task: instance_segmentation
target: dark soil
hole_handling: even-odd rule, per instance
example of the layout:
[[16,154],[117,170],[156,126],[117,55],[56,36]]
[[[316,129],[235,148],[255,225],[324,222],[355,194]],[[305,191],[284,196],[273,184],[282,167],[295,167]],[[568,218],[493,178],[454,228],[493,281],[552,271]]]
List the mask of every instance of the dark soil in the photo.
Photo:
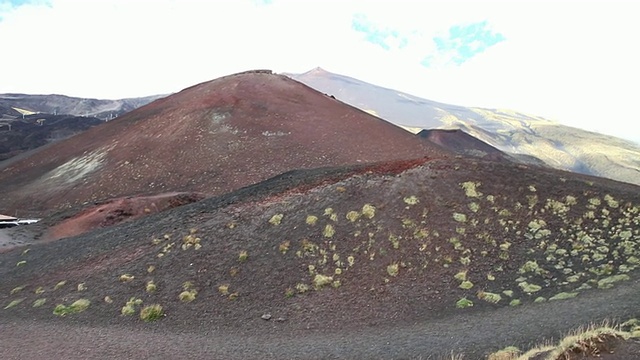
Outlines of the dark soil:
[[18,118],[7,123],[12,126],[4,125],[0,126],[0,161],[6,160],[32,149],[40,147],[47,144],[65,139],[82,132],[92,127],[104,123],[99,118],[64,115],[40,114],[25,116],[25,119]]
[[[640,194],[636,186],[535,167],[463,158],[446,160],[430,159],[363,166],[294,171],[237,191],[78,236],[0,254],[0,279],[0,302],[5,306],[17,298],[26,300],[0,312],[3,324],[9,324],[16,338],[27,331],[51,336],[53,329],[66,329],[65,344],[51,351],[63,357],[93,337],[96,351],[81,354],[87,358],[108,357],[177,358],[197,357],[232,358],[426,358],[462,352],[475,359],[509,345],[525,348],[546,339],[557,339],[579,325],[607,318],[621,320],[639,316],[637,253]],[[147,304],[160,303],[168,316],[148,325],[134,317],[120,316],[120,308],[134,296]],[[58,318],[51,314],[54,304],[68,304],[79,298],[91,299],[91,306],[83,313]],[[198,292],[192,303],[182,303],[177,298],[188,280]],[[577,294],[574,299],[533,303],[539,296],[548,299],[562,292]],[[614,275],[629,277],[607,289],[597,289]],[[333,277],[328,285],[313,284],[318,275]],[[473,307],[455,308],[461,297],[473,301]],[[482,299],[487,293],[501,295],[497,304]],[[145,284],[153,279],[158,291],[145,293]],[[46,306],[33,308],[33,301],[46,296]],[[15,356],[16,346],[2,348],[9,357]],[[473,285],[463,290],[461,272]],[[123,273],[135,276],[130,282],[118,280]],[[158,347],[139,347],[144,338]],[[528,293],[522,283],[540,286]],[[197,242],[202,248],[180,246]],[[468,191],[468,182],[474,183],[475,192]],[[310,215],[317,217],[314,224],[308,224]],[[42,344],[33,348],[48,349],[50,345]],[[520,306],[508,306],[517,298]],[[43,295],[34,294],[42,286]]]

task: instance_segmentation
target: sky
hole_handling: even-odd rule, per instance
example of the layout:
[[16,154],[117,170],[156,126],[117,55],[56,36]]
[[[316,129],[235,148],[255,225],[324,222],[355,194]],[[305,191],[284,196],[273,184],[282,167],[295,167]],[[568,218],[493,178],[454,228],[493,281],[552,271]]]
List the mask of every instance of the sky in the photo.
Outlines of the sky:
[[110,99],[172,93],[195,84],[226,75],[252,69],[271,69],[277,72],[301,73],[317,67],[435,101],[472,107],[510,109],[551,119],[568,125],[621,137],[640,143],[636,89],[640,81],[640,53],[635,46],[640,29],[635,1],[516,1],[486,1],[242,0],[0,0],[0,93],[59,94],[81,97]]

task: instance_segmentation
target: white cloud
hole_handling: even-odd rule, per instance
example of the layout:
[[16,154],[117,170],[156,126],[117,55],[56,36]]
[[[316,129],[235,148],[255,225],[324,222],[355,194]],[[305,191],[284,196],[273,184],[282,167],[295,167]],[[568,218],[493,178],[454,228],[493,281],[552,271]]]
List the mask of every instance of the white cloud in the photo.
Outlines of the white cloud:
[[[270,68],[276,71],[303,72],[316,66],[438,101],[471,106],[510,108],[555,119],[569,124],[640,140],[639,130],[634,130],[634,86],[640,82],[640,71],[636,70],[640,57],[633,48],[640,26],[634,19],[634,3],[553,1],[555,2],[374,1],[310,1],[276,0],[267,5],[255,0],[200,1],[192,0],[106,0],[100,1],[52,0],[50,6],[27,5],[11,10],[0,6],[0,38],[4,40],[0,92],[57,93],[88,97],[114,98],[173,92],[194,84],[228,74],[254,68]],[[458,67],[442,61],[430,70],[419,63],[435,51],[434,36],[445,36],[452,26],[483,22],[506,38]],[[408,41],[406,46],[391,38],[389,51],[368,42],[351,27],[354,14],[364,14],[367,19],[383,28],[395,31]]]

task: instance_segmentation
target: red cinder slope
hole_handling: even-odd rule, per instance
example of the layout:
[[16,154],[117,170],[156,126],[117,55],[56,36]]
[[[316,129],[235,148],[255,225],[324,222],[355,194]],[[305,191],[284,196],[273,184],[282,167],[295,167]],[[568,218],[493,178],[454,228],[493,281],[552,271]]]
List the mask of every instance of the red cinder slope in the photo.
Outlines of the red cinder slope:
[[497,160],[506,160],[510,157],[498,149],[458,129],[452,130],[436,129],[430,130],[422,130],[416,135],[438,145],[454,153],[466,155],[470,155]]
[[287,77],[266,72],[247,72],[224,77],[197,85],[133,111],[119,118],[50,147],[44,151],[4,167],[0,163],[0,210],[45,210],[134,194],[151,194],[175,191],[196,191],[212,195],[225,193],[292,169],[331,166],[389,160],[447,156],[446,151],[384,121],[331,98]]

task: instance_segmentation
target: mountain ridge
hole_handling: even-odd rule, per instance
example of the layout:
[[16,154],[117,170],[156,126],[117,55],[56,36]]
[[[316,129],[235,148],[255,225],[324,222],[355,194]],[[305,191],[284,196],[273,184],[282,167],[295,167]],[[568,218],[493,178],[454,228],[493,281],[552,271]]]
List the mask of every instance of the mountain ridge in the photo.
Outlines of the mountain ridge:
[[610,178],[640,185],[640,145],[627,140],[562,125],[554,121],[510,110],[498,109],[487,109],[444,104],[368,83],[347,76],[331,73],[323,69],[314,69],[305,73],[287,75],[321,91],[415,133],[425,129],[460,129],[480,140],[509,154],[520,154],[537,158],[555,168]]
[[58,94],[35,94],[5,93],[0,95],[0,109],[5,108],[4,112],[0,114],[0,119],[6,111],[7,115],[18,115],[9,113],[6,108],[19,108],[35,113],[46,113],[56,115],[69,115],[91,117],[95,117],[104,121],[111,120],[127,112],[153,101],[166,96],[167,95],[157,95],[135,98],[127,98],[112,100],[107,99],[85,98],[81,98]]

